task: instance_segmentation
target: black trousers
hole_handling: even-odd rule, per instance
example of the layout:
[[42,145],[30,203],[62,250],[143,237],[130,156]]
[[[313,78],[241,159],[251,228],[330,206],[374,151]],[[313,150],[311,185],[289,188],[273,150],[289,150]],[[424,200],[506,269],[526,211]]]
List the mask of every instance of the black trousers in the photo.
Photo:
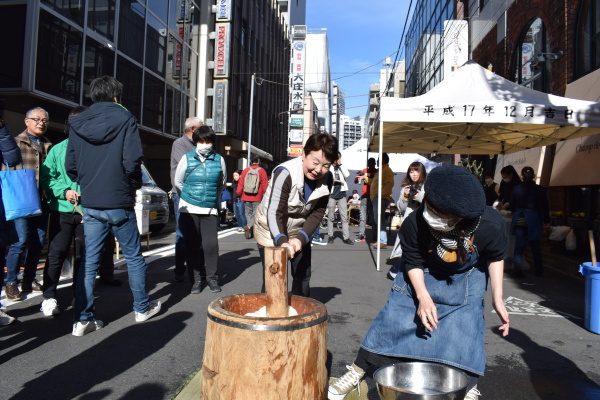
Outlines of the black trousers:
[[200,281],[204,274],[207,280],[218,279],[218,237],[219,217],[215,215],[194,214],[181,212],[179,218],[179,226],[185,240],[186,246],[186,257],[188,273],[192,282]]
[[[292,294],[306,297],[310,296],[311,261],[311,256],[312,250],[310,242],[304,246],[300,252],[296,253],[294,258],[290,262],[291,266],[292,286]],[[265,293],[265,277],[264,273],[265,269],[265,260],[264,247],[259,245],[258,247],[263,269],[263,283],[261,292]]]
[[73,282],[76,282],[76,277],[83,259],[84,247],[84,228],[81,215],[77,213],[72,213],[52,212],[50,217],[49,246],[47,258],[43,273],[43,295],[44,299],[55,298],[63,264],[66,258],[74,237],[75,239],[75,259],[73,267]]
[[[73,269],[73,286],[77,280],[77,274],[81,265],[84,261],[85,255],[84,224],[82,222],[82,216],[77,213],[66,213],[53,211],[50,215],[49,244],[48,253],[43,273],[43,283],[42,287],[44,299],[55,298],[57,288],[60,278],[63,265],[74,239],[75,246],[74,247],[75,253]],[[113,234],[108,234],[107,236],[99,270],[99,275],[102,280],[111,280],[114,276],[114,260],[115,242]]]

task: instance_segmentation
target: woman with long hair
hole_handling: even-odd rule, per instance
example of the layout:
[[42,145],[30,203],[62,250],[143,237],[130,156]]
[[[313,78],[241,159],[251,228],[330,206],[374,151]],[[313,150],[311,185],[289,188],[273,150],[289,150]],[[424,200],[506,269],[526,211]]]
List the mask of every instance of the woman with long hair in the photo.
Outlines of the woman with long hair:
[[[425,193],[424,185],[427,175],[425,167],[421,162],[412,162],[409,166],[405,177],[401,183],[402,190],[400,198],[398,201],[398,207],[402,214],[402,220],[406,219],[410,213],[417,209],[422,204]],[[402,251],[400,244],[400,238],[398,234],[389,260],[401,257]],[[387,277],[392,280],[395,278],[398,268],[400,268],[398,260],[389,271]]]
[[523,253],[528,242],[532,251],[535,267],[535,276],[542,276],[544,271],[540,243],[542,236],[542,231],[549,227],[551,221],[546,190],[535,183],[535,174],[533,168],[527,166],[522,169],[521,174],[523,182],[515,187],[509,201],[509,210],[513,212],[513,218],[511,224],[511,232],[515,237],[514,260],[513,268],[511,276],[515,278],[521,278],[525,276],[522,271]]

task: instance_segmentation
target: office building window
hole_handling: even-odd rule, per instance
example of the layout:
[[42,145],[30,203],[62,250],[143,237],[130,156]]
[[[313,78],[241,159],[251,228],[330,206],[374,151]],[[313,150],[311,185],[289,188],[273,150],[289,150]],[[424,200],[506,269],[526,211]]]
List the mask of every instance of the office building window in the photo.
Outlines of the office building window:
[[165,60],[166,48],[167,30],[166,26],[150,14],[149,13],[147,18],[146,47],[146,67],[164,77],[165,71]]
[[66,1],[64,0],[42,0],[42,4],[43,4],[67,18],[80,25],[83,26],[84,17],[85,1],[77,0]]
[[143,121],[143,125],[147,127],[162,131],[163,127],[163,114],[165,98],[164,95],[164,90],[165,86],[164,82],[148,73],[145,74],[144,90]]
[[6,38],[10,37],[11,39],[2,41],[2,51],[3,55],[1,64],[2,71],[0,74],[0,87],[5,88],[20,88],[22,85],[23,69],[24,71],[23,62],[25,43],[26,13],[28,7],[24,4],[18,5],[2,6],[1,10],[3,23],[0,26],[0,38]]
[[68,24],[56,18],[44,10],[40,10],[35,85],[36,89],[76,103],[80,102],[80,90],[81,56],[83,36],[80,31]]
[[145,9],[141,4],[133,0],[121,0],[119,16],[119,32],[118,49],[135,60],[141,63],[143,62],[144,41],[145,23],[144,19],[145,15]]
[[580,6],[579,16],[576,31],[576,67],[577,77],[580,77],[600,68],[600,6],[597,1],[584,0]]
[[83,90],[84,94],[83,99],[83,104],[88,106],[92,104],[89,94],[89,85],[93,79],[106,75],[113,76],[115,55],[114,50],[88,37],[86,40],[86,46],[84,58],[84,73]]
[[[181,124],[180,121],[181,116],[179,111],[180,107],[181,94],[178,90],[167,84],[166,86],[165,109],[165,121],[164,132],[179,136]],[[175,97],[177,97],[178,101],[175,101]]]
[[115,0],[88,0],[88,27],[98,33],[104,36],[110,41],[114,41],[115,13]]
[[126,107],[140,122],[141,110],[141,100],[142,78],[142,69],[122,57],[117,57],[117,79],[124,84],[122,102],[123,106]]

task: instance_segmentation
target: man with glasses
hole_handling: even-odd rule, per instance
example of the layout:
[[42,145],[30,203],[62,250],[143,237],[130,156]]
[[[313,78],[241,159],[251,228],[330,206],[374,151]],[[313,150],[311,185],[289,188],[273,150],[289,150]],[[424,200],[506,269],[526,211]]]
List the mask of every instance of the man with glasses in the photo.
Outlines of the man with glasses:
[[[24,168],[35,170],[43,214],[38,216],[26,218],[16,219],[15,224],[19,240],[11,246],[7,256],[6,265],[7,269],[6,286],[6,295],[9,300],[21,300],[21,292],[25,293],[34,291],[41,292],[43,288],[36,278],[36,269],[43,246],[48,222],[48,211],[44,197],[44,193],[39,184],[39,176],[40,168],[53,144],[44,136],[47,129],[49,117],[48,112],[39,106],[27,111],[25,121],[26,129],[15,138],[22,154]],[[17,282],[20,265],[25,266],[20,291]],[[17,169],[23,168],[18,165]]]

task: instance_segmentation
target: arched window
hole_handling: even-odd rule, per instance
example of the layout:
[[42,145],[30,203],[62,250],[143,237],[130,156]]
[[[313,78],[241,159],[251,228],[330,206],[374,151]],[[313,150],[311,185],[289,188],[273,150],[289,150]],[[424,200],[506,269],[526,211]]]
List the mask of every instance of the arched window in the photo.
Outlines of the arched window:
[[541,18],[535,18],[524,32],[515,50],[513,61],[514,78],[515,82],[524,86],[543,92],[550,93],[551,69],[551,62],[542,55],[549,52],[549,41]]
[[576,73],[578,78],[600,68],[600,6],[597,1],[584,0],[580,6],[579,14],[576,31],[576,40],[575,44],[576,52]]

